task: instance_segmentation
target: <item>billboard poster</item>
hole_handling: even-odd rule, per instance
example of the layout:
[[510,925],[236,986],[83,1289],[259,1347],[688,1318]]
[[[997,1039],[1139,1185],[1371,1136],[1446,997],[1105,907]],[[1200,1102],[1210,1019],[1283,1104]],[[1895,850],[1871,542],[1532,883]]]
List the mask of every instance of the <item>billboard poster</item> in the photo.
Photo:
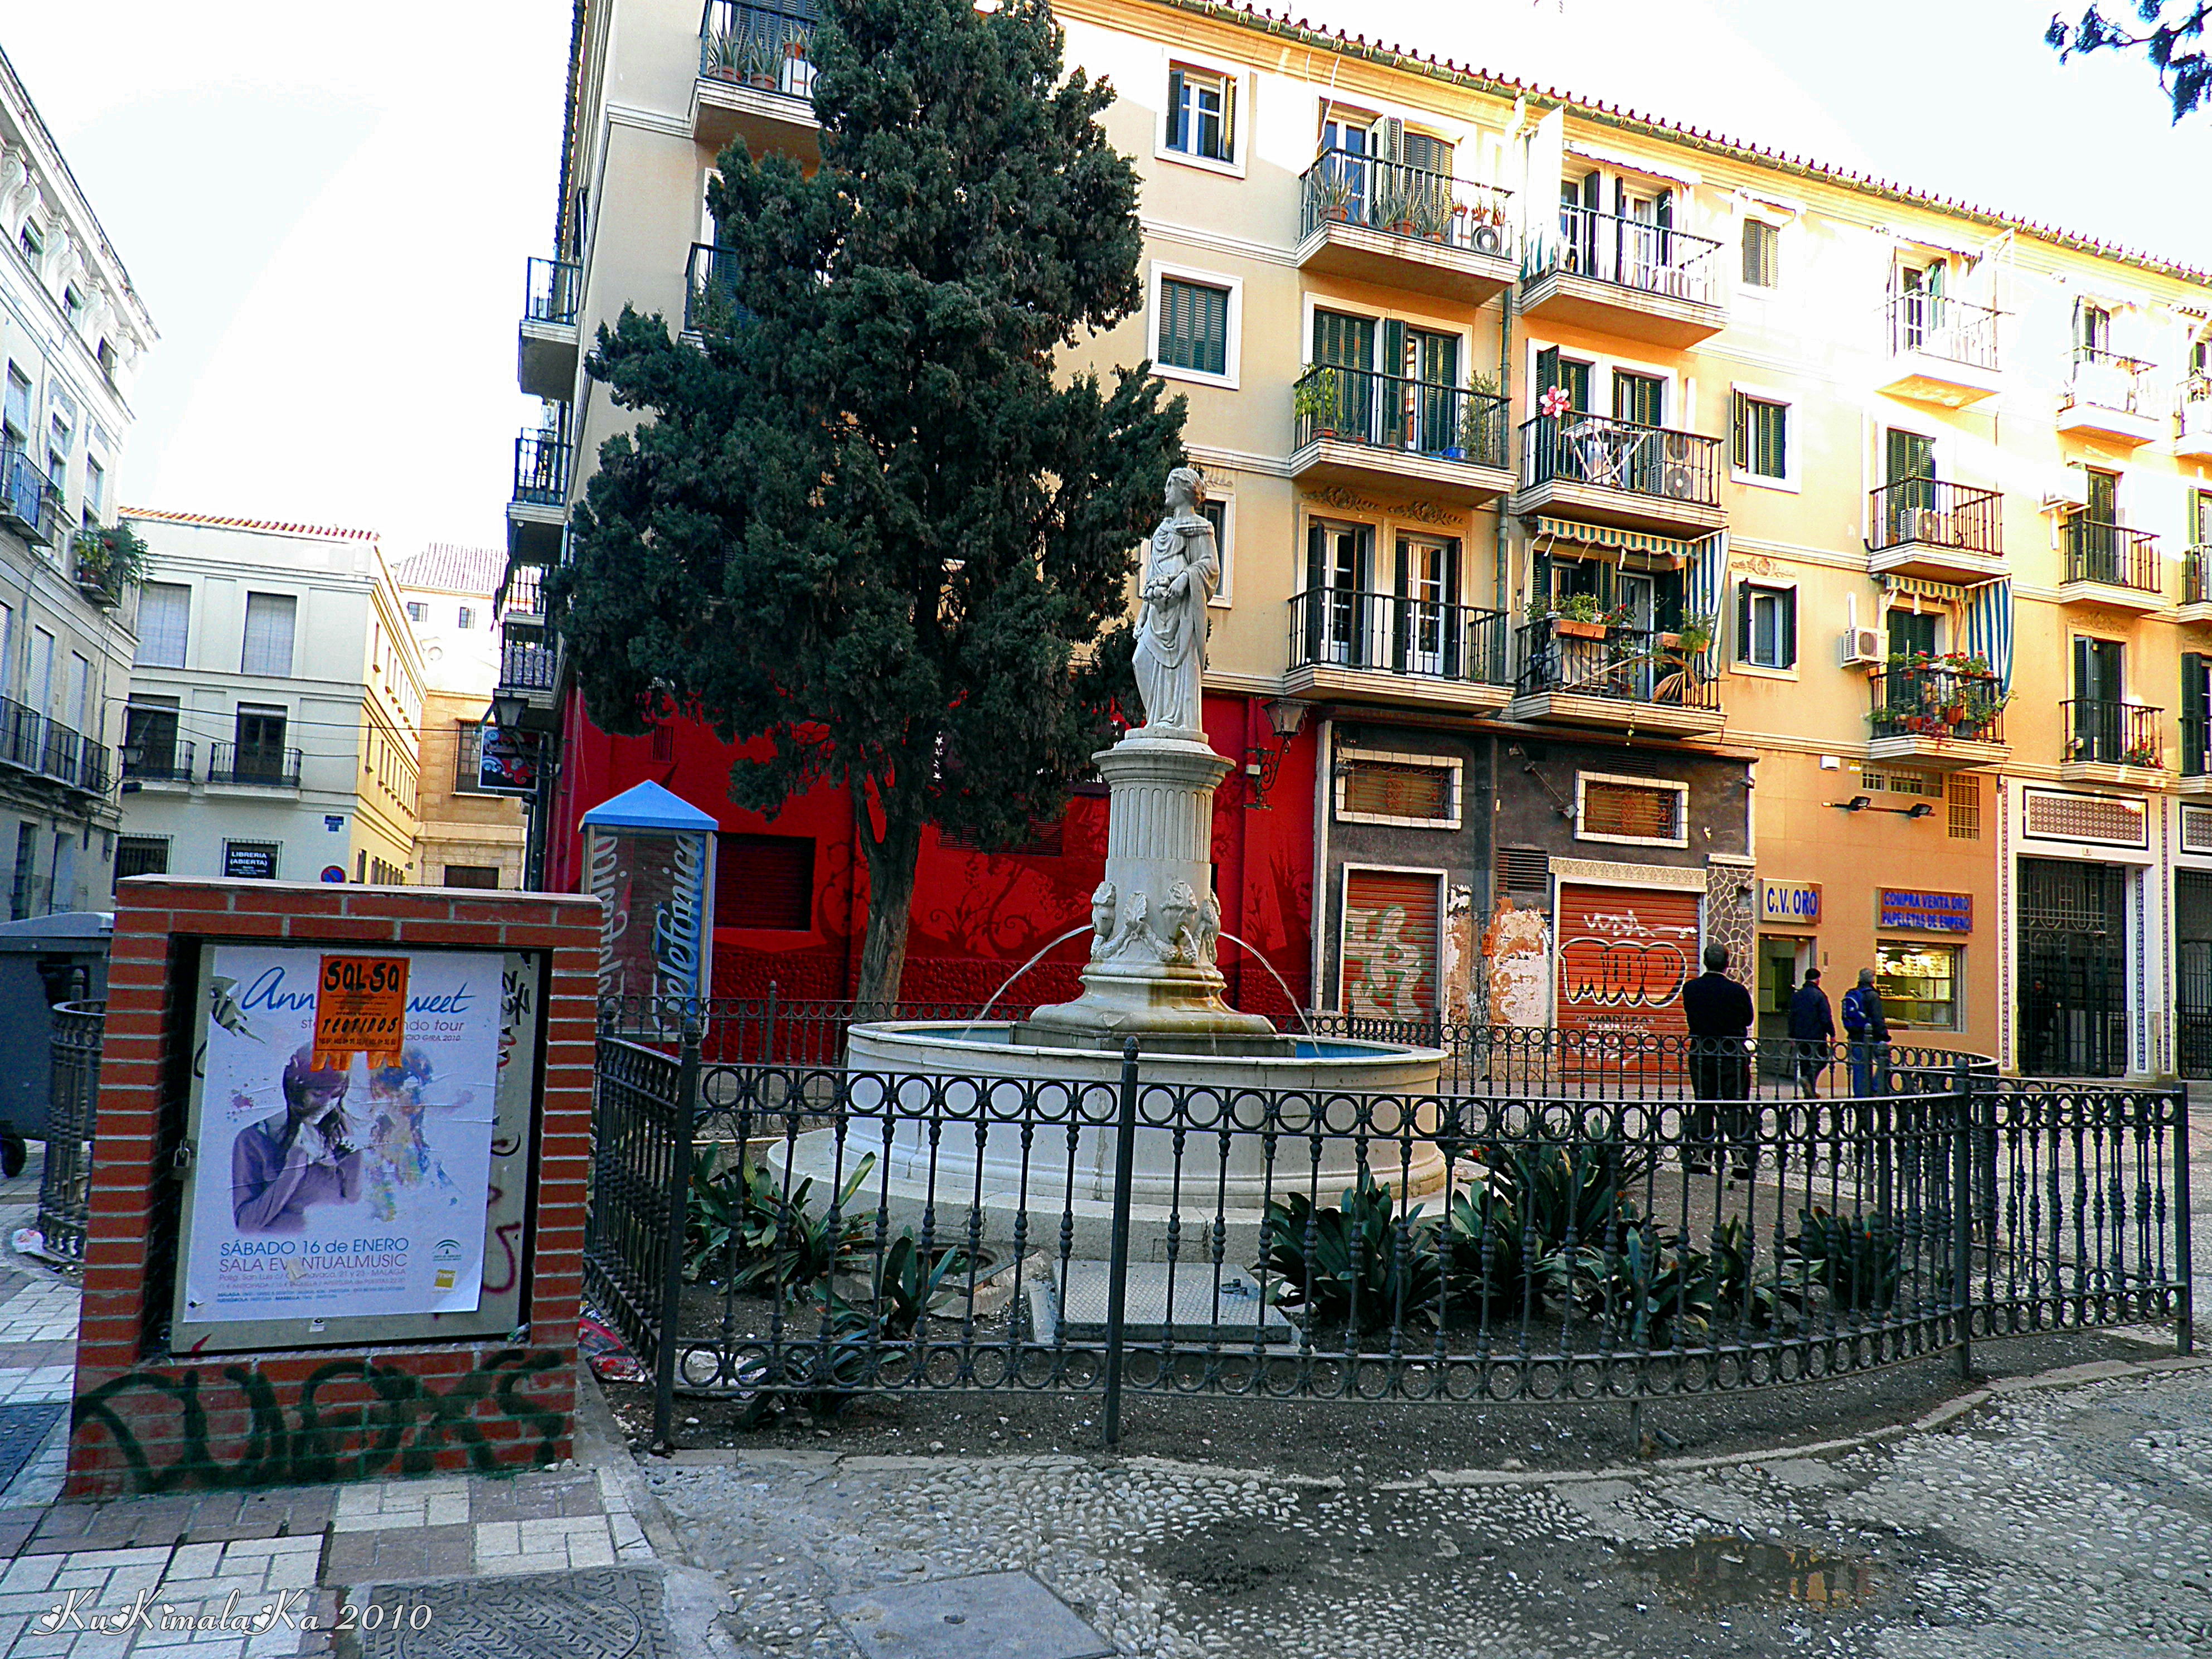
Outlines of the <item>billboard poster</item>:
[[481,729],[478,788],[481,793],[533,796],[538,791],[544,733],[486,724]]
[[502,957],[496,954],[216,944],[209,973],[207,1021],[184,1261],[184,1319],[192,1324],[472,1311],[481,1295],[502,1030]]

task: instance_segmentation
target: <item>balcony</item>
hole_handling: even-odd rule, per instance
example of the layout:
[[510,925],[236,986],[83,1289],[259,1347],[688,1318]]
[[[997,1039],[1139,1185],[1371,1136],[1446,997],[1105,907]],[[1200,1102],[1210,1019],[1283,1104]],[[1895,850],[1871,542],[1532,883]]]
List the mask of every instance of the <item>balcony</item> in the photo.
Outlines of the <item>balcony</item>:
[[112,783],[108,750],[32,708],[5,698],[0,698],[0,764],[70,788],[100,795],[106,793]]
[[1303,270],[1483,306],[1512,284],[1517,274],[1509,191],[1364,155],[1327,149],[1302,177],[1302,211],[1297,261]]
[[1884,313],[1890,361],[1877,389],[1895,397],[1955,408],[1965,407],[1996,393],[2002,387],[1996,310],[1922,290],[1893,295]]
[[1543,513],[1665,534],[1703,534],[1723,527],[1728,520],[1721,504],[1722,441],[1716,438],[1571,411],[1560,416],[1540,416],[1521,425],[1521,487],[1513,498],[1510,510],[1520,516]]
[[527,263],[525,308],[518,330],[518,385],[523,394],[566,403],[574,396],[579,352],[579,310],[582,284],[580,266],[572,263],[532,258]]
[[42,774],[52,780],[74,787],[79,783],[80,733],[50,720],[46,720],[40,769]]
[[2062,434],[2136,447],[2162,436],[2160,423],[2149,414],[2146,383],[2153,365],[2098,348],[2076,347],[2069,386],[2063,394],[2056,427]]
[[1717,242],[1666,227],[1562,204],[1558,242],[1547,249],[1532,251],[1546,263],[1523,274],[1518,310],[1550,325],[1576,326],[1675,349],[1692,345],[1719,331],[1726,321],[1716,281]]
[[510,566],[495,600],[497,617],[501,624],[541,624],[544,615],[542,568],[533,565]]
[[1510,720],[1594,727],[1656,736],[1710,736],[1718,734],[1724,724],[1717,683],[1700,668],[1698,652],[1685,651],[1676,635],[1656,630],[1575,619],[1554,615],[1524,624],[1517,629],[1521,668],[1515,696],[1504,711]]
[[818,161],[818,127],[812,104],[815,69],[810,54],[817,9],[808,0],[788,0],[782,5],[747,4],[742,0],[707,0],[701,27],[699,67],[692,94],[690,117],[693,138],[719,152],[734,138],[742,138],[752,155],[781,149],[810,167]]
[[44,718],[35,710],[9,699],[0,698],[0,762],[25,772],[38,774],[42,768]]
[[2106,699],[2074,699],[2060,703],[2065,739],[2059,770],[2063,781],[2148,787],[2162,787],[2166,780],[2160,726],[2163,709]]
[[2195,795],[2212,794],[2212,719],[2203,715],[2184,715],[2179,721],[2181,744],[2179,789],[2182,793]]
[[125,744],[122,751],[121,775],[126,785],[152,786],[159,789],[191,784],[194,780],[196,755],[194,744],[171,740],[166,743],[149,742]]
[[218,742],[212,744],[207,781],[209,787],[297,790],[301,785],[301,750],[269,744]]
[[2185,623],[2212,623],[2212,546],[2198,545],[2186,549],[2184,561],[2182,603],[2179,618]]
[[2185,389],[2178,413],[2178,433],[2174,447],[2177,457],[2212,460],[2212,385],[2197,377]]
[[1503,612],[1394,594],[1345,589],[1304,591],[1290,599],[1289,647],[1285,695],[1369,699],[1398,706],[1481,712],[1502,708],[1510,696],[1508,620]]
[[750,313],[736,299],[736,269],[733,252],[707,244],[693,243],[687,262],[684,334],[695,337],[706,330],[724,331],[749,318]]
[[2151,533],[2076,515],[2066,521],[2064,578],[2058,590],[2059,602],[2100,604],[2139,611],[2155,611],[2165,606],[2156,537]]
[[1869,761],[1904,763],[1944,771],[1998,765],[2009,753],[2003,737],[2002,713],[2007,696],[1995,676],[1984,671],[1933,661],[1905,663],[1871,675]]
[[51,547],[58,542],[63,502],[61,494],[30,457],[15,445],[0,443],[0,525],[15,532],[29,544]]
[[1869,570],[1873,575],[1898,574],[1948,583],[1975,583],[2006,574],[2002,550],[2002,497],[1999,491],[1925,478],[1911,478],[1870,491]]
[[1310,368],[1293,386],[1294,446],[1289,469],[1293,478],[1359,486],[1419,487],[1421,494],[1472,504],[1492,500],[1511,489],[1513,482],[1505,455],[1505,404],[1502,398],[1455,386],[1329,365]]
[[496,694],[521,696],[526,706],[525,726],[550,730],[556,708],[559,672],[558,646],[533,638],[507,640],[502,646]]
[[514,563],[550,564],[558,558],[566,518],[566,498],[571,446],[551,431],[526,429],[515,441],[512,494],[507,508],[509,556]]

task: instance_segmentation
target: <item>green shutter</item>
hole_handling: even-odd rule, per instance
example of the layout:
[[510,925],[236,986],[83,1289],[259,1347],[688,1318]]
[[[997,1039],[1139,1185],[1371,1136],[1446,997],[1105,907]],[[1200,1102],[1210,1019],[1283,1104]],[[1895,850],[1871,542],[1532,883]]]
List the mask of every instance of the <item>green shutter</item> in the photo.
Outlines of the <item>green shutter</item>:
[[2181,657],[2182,672],[2182,715],[2185,719],[2202,722],[2207,713],[2207,658],[2201,653],[2184,653]]
[[1749,582],[1739,580],[1737,586],[1737,635],[1736,658],[1739,662],[1752,662],[1753,659],[1753,587]]
[[1560,353],[1557,347],[1546,347],[1540,349],[1536,357],[1534,393],[1540,400],[1545,392],[1559,384]]
[[1779,404],[1761,404],[1758,407],[1761,440],[1757,470],[1762,476],[1782,479],[1787,476],[1787,406]]
[[1167,121],[1167,148],[1183,152],[1188,148],[1184,122],[1184,78],[1181,70],[1170,70]]
[[1731,465],[1735,471],[1750,471],[1751,445],[1749,426],[1750,413],[1749,400],[1740,392],[1731,392]]
[[1797,592],[1794,588],[1779,592],[1780,617],[1780,645],[1778,665],[1784,668],[1795,668],[1797,659]]

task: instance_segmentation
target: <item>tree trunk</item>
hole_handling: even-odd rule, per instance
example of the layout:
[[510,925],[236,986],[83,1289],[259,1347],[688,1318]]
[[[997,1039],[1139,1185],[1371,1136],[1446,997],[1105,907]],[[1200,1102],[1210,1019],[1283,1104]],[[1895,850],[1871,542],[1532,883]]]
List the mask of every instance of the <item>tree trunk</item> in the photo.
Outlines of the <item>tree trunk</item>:
[[895,1002],[899,997],[908,939],[910,905],[915,881],[921,823],[884,811],[884,830],[880,840],[873,832],[873,815],[865,795],[855,792],[855,836],[864,850],[870,872],[870,893],[864,944],[855,990],[856,1002],[879,1006]]

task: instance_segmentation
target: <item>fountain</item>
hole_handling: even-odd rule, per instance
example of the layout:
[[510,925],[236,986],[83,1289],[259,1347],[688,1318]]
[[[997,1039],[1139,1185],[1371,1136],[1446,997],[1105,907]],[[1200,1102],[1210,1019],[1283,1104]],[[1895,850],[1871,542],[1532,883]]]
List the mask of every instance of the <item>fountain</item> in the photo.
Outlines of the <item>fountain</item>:
[[[1224,1097],[1244,1090],[1432,1097],[1443,1056],[1436,1049],[1280,1034],[1266,1018],[1231,1008],[1216,957],[1222,924],[1209,861],[1213,793],[1233,766],[1212,749],[1199,722],[1208,603],[1220,569],[1198,473],[1182,467],[1166,480],[1166,515],[1150,538],[1134,666],[1147,720],[1095,757],[1110,793],[1105,876],[1092,896],[1091,942],[1080,996],[1014,1022],[911,1021],[855,1025],[849,1033],[848,1062],[855,1071],[1024,1079],[1096,1088],[1117,1078],[1127,1039],[1137,1040],[1145,1083],[1206,1089]],[[888,1169],[869,1181],[895,1202],[981,1203],[988,1238],[1005,1238],[1014,1211],[1072,1212],[1082,1243],[1103,1243],[1114,1182],[1114,1136],[1110,1127],[1082,1130],[1074,1153],[1043,1143],[1025,1164],[1018,1130],[1002,1125],[978,1147],[966,1125],[948,1123],[934,1137],[918,1121],[901,1124]],[[1139,1128],[1132,1176],[1137,1239],[1163,1237],[1173,1211],[1221,1207],[1230,1232],[1254,1237],[1270,1182],[1258,1136],[1187,1135],[1178,1163],[1172,1129]],[[1376,1178],[1417,1195],[1443,1184],[1445,1163],[1431,1145],[1420,1144],[1409,1170],[1377,1166]],[[1350,1139],[1331,1138],[1321,1145],[1320,1190],[1334,1194],[1355,1178],[1358,1149]],[[1279,1155],[1271,1189],[1304,1188],[1313,1177],[1310,1141],[1301,1136]],[[817,1131],[794,1152],[797,1172],[830,1174],[834,1149]],[[1395,1146],[1375,1162],[1395,1166]]]

